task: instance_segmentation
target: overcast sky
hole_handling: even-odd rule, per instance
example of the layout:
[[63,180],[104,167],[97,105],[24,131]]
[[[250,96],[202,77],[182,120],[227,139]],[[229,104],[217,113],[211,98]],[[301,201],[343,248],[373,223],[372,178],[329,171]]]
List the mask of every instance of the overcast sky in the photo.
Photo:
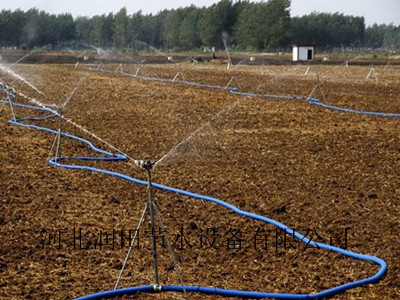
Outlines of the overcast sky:
[[[167,9],[176,8],[193,4],[197,6],[208,6],[219,1],[217,0],[168,0],[164,1],[154,0],[146,0],[142,1],[134,0],[65,0],[61,1],[49,0],[0,0],[0,9],[15,9],[20,8],[24,10],[35,7],[41,10],[56,14],[68,12],[75,16],[90,16],[112,12],[117,12],[121,7],[126,7],[129,14],[133,13],[141,9],[143,13],[156,13],[161,10],[167,8]],[[375,23],[393,23],[400,26],[400,0],[297,0],[292,0],[292,16],[304,15],[314,11],[323,12],[338,12],[350,15],[365,17],[367,26]]]

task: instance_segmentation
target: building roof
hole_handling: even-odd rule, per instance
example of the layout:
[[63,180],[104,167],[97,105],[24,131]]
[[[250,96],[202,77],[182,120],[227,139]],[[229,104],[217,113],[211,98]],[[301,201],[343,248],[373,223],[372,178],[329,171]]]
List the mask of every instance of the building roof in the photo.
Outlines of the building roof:
[[293,44],[290,46],[295,47],[316,47],[316,44]]

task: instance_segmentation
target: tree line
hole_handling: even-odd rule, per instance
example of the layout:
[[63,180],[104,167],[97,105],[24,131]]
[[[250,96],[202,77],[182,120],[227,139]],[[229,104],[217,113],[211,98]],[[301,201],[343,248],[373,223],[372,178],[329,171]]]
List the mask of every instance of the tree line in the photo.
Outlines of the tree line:
[[140,11],[129,15],[124,7],[119,12],[93,16],[73,18],[70,14],[53,15],[36,9],[11,11],[3,9],[0,13],[0,46],[26,48],[45,47],[50,49],[77,48],[92,46],[104,48],[114,47],[118,49],[138,49],[152,47],[159,49],[168,49],[180,51],[200,49],[203,45],[222,49],[226,43],[231,48],[250,50],[288,49],[291,43],[313,43],[322,48],[352,47],[387,48],[394,49],[400,47],[400,26],[382,24],[366,27],[364,17],[346,16],[342,14],[314,13],[300,17],[290,17],[291,0],[272,0],[259,2],[222,0],[208,7],[192,6],[169,10],[163,10],[156,14],[144,14]]
[[377,48],[382,48],[392,50],[400,49],[400,26],[381,24],[375,24],[366,28],[364,17],[347,16],[337,13],[333,14],[323,13],[312,13],[308,15],[300,17],[293,17],[291,20],[291,38],[298,43],[314,43],[323,48],[352,47]]

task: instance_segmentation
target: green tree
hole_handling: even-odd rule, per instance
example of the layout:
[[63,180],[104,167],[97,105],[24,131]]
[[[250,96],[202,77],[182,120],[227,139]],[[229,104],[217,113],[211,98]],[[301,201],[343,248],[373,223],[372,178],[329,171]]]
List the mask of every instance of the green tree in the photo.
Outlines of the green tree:
[[23,40],[23,35],[24,27],[26,23],[26,15],[23,11],[19,10],[14,11],[8,10],[2,10],[0,16],[0,45],[7,46],[19,46]]
[[385,33],[386,29],[386,25],[383,24],[381,25],[374,24],[373,26],[370,26],[366,28],[365,33],[365,46],[375,48],[379,48],[383,46],[384,42]]
[[179,40],[180,48],[186,50],[197,48],[201,45],[201,41],[199,31],[199,23],[201,16],[201,10],[194,6],[189,7],[184,9],[183,13],[184,17],[180,25],[179,32]]
[[89,19],[88,17],[77,17],[75,21],[76,35],[76,37],[77,41],[83,44],[93,44],[95,39],[94,36],[94,23],[93,19]]
[[128,19],[127,12],[126,8],[122,8],[115,16],[114,21],[114,45],[119,48],[125,47],[127,46],[128,36]]
[[91,36],[93,41],[96,46],[100,47],[104,47],[111,46],[113,41],[113,31],[114,17],[112,13],[111,12],[108,16],[104,15],[104,14],[100,16],[94,16],[92,19],[93,27]]
[[235,30],[235,41],[243,48],[258,49],[258,50],[277,47],[283,47],[288,46],[290,34],[290,0],[271,0],[267,2],[255,3],[245,2],[242,7],[239,14],[237,24]]
[[398,27],[397,27],[392,24],[386,26],[383,41],[383,47],[387,49],[392,51],[396,49],[400,48],[400,26]]
[[272,47],[270,48],[279,47],[285,47],[289,44],[290,40],[290,33],[291,21],[290,12],[291,0],[270,0],[268,3],[268,17],[269,19],[268,26],[266,29],[267,34],[269,38],[265,41],[266,47]]
[[183,9],[178,9],[176,10],[172,10],[166,15],[163,31],[163,36],[165,44],[166,47],[172,49],[178,49],[180,48],[180,44],[179,35],[181,24],[184,18]]
[[228,36],[232,36],[233,29],[237,19],[238,9],[240,4],[240,0],[235,6],[231,0],[222,0],[217,3],[205,9],[199,24],[201,42],[205,45],[222,47],[223,45],[222,34],[225,32]]
[[292,42],[297,43],[314,43],[321,47],[361,46],[364,42],[365,32],[365,21],[363,17],[346,16],[338,13],[333,14],[325,13],[317,13],[315,12],[305,16],[292,18]]
[[75,40],[76,34],[76,32],[75,23],[71,14],[62,14],[57,16],[55,21],[56,21],[55,27],[57,28],[57,44],[69,41],[71,41]]
[[143,29],[144,17],[141,10],[132,15],[129,19],[128,22],[127,35],[128,39],[128,43],[131,47],[135,47],[137,43],[135,42],[140,41],[142,41],[144,37],[143,33]]

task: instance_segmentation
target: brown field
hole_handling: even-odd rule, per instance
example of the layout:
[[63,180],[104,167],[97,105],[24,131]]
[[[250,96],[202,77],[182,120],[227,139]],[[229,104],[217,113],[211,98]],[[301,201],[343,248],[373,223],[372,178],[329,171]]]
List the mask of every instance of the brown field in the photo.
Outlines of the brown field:
[[[136,159],[158,160],[182,141],[187,139],[153,171],[155,182],[222,199],[242,209],[275,219],[304,234],[311,228],[310,235],[317,241],[317,234],[328,243],[340,236],[343,248],[344,231],[348,227],[347,246],[349,250],[383,258],[388,264],[388,274],[379,283],[354,289],[338,295],[333,299],[396,299],[400,294],[400,135],[400,119],[345,113],[310,105],[304,100],[269,99],[234,95],[228,91],[193,87],[180,83],[150,81],[68,65],[19,65],[12,68],[42,91],[44,96],[6,74],[0,73],[0,78],[25,93],[46,103],[62,103],[77,88],[65,110],[64,115]],[[121,248],[120,231],[136,227],[147,198],[146,188],[115,178],[95,173],[54,168],[46,163],[55,137],[51,134],[8,124],[9,105],[1,105],[0,194],[0,299],[67,299],[112,289],[128,248]],[[173,241],[182,228],[192,246],[175,251],[185,284],[281,293],[313,293],[372,275],[379,269],[376,265],[317,249],[304,249],[304,245],[296,242],[288,249],[277,243],[274,227],[241,217],[217,205],[155,190],[155,198],[168,231]],[[178,65],[123,65],[123,71],[134,73],[139,66],[139,74],[172,78],[179,70],[187,80],[224,85],[235,75],[243,91],[308,96],[319,78],[327,103],[360,110],[400,113],[400,67],[375,66],[376,78],[365,79],[370,70],[369,66],[312,66],[306,76],[306,65],[256,66],[239,65],[234,71],[228,71],[225,64],[184,64]],[[152,257],[147,220],[141,231],[139,248],[133,250],[120,287],[153,284]],[[84,233],[97,233],[115,229],[115,247],[80,249],[72,245],[74,228],[77,233],[80,227]],[[125,162],[93,162],[86,165],[113,170],[141,179],[146,177],[145,171]],[[160,275],[162,284],[179,284],[166,249],[160,248]],[[223,299],[217,296],[168,294],[139,294],[125,299]],[[69,156],[93,155],[86,145],[63,138],[62,153]],[[200,249],[200,235],[208,228],[218,228],[219,249]],[[65,121],[62,130],[88,139],[103,150],[114,150]],[[243,240],[241,249],[229,249],[226,240],[228,228],[240,230]],[[257,228],[268,230],[267,249],[254,248],[253,237]],[[63,230],[60,243],[43,243],[43,229]],[[16,117],[41,115],[26,109],[14,107]],[[59,120],[52,119],[37,123],[58,130]],[[313,95],[322,100],[323,95],[318,91]],[[118,65],[104,65],[113,71]],[[27,103],[21,96],[16,101]]]

